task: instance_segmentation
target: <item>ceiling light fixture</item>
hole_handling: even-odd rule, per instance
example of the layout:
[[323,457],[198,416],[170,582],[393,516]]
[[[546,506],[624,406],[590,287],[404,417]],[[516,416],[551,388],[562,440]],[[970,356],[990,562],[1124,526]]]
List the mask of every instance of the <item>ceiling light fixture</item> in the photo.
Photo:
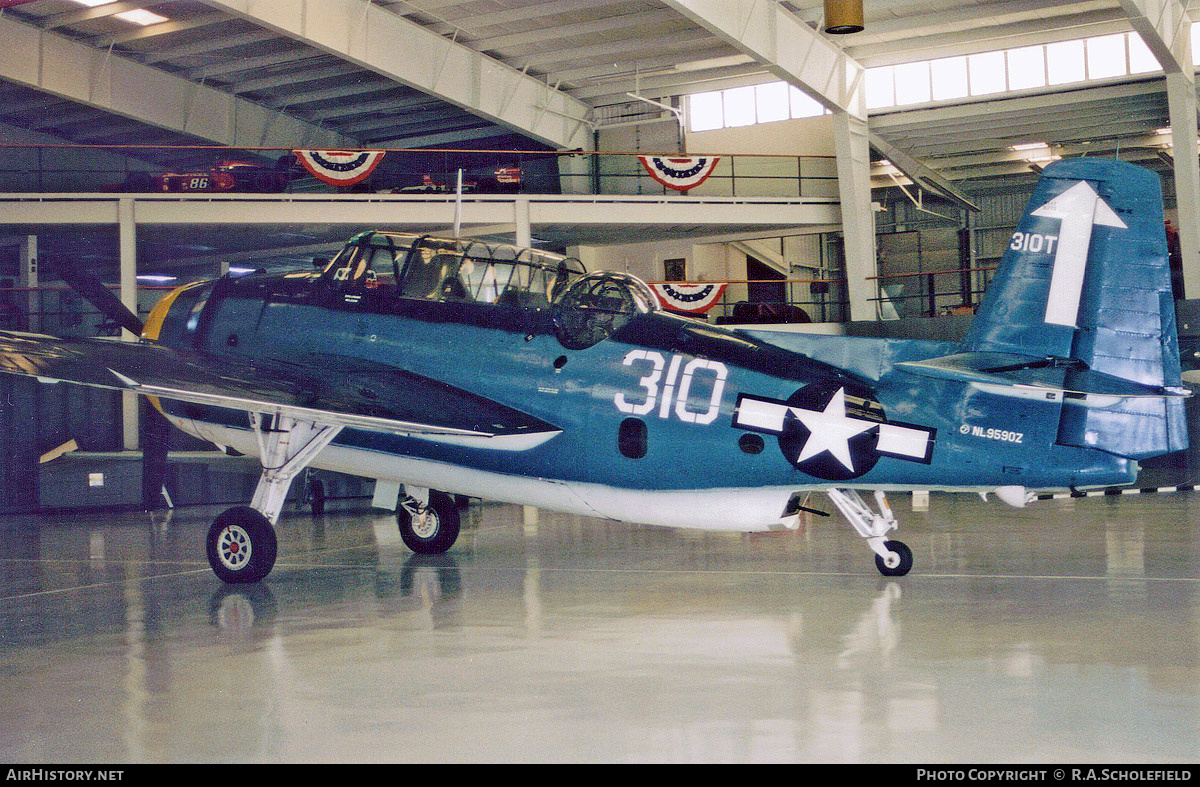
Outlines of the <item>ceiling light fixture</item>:
[[824,0],[825,32],[831,34],[850,34],[860,32],[864,29],[863,22],[863,0]]
[[116,17],[141,26],[146,26],[163,22],[169,21],[168,18],[143,9],[137,9],[115,14]]
[[[168,18],[144,9],[135,9],[112,14],[117,18],[142,26],[146,26],[168,21]],[[114,0],[71,0],[77,4],[91,8],[112,4]]]

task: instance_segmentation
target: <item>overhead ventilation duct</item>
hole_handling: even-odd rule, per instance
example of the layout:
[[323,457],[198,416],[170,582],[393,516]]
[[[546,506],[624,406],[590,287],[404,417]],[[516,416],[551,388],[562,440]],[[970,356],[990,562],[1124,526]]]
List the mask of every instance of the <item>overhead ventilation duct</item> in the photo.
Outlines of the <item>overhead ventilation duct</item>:
[[863,20],[863,0],[824,0],[825,32],[832,34],[848,34],[860,32],[864,29]]

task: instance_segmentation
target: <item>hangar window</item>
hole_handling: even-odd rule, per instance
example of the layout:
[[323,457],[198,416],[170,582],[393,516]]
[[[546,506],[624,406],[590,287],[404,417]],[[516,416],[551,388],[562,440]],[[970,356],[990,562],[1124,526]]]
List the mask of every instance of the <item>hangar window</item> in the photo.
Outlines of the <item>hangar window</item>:
[[825,108],[815,99],[794,86],[789,86],[789,93],[790,115],[792,119],[820,116],[826,112]]
[[691,124],[692,131],[703,131],[724,128],[723,100],[720,92],[711,92],[692,95],[689,101]]
[[1086,77],[1086,73],[1084,61],[1084,42],[1079,40],[1054,43],[1047,46],[1048,76],[1049,85],[1057,85],[1083,81]]
[[[1020,90],[1028,90],[1163,71],[1150,49],[1135,31],[1008,49],[870,68],[865,73],[866,107],[873,112],[917,104],[957,101],[973,96],[990,96]],[[707,131],[785,119],[774,82],[755,86],[756,101],[750,106],[749,88],[734,88],[690,96],[691,131]],[[787,86],[792,118],[812,118],[829,110],[796,86]],[[1192,65],[1200,65],[1200,25],[1192,25]]]
[[966,56],[937,59],[930,63],[931,77],[931,96],[934,101],[966,98],[969,94]]
[[1044,87],[1046,83],[1046,73],[1045,48],[1041,46],[1015,48],[1006,52],[1007,59],[1008,79],[1009,89],[1014,90]]
[[751,125],[757,123],[756,101],[756,90],[752,87],[735,88],[723,91],[724,101],[724,123],[726,127],[739,127]]
[[929,64],[926,60],[920,62],[897,65],[894,72],[895,84],[895,99],[897,104],[905,104],[924,103],[929,101],[931,97],[931,84]]
[[1124,75],[1127,71],[1125,44],[1126,37],[1123,33],[1087,39],[1087,69],[1089,79],[1099,79]]
[[757,119],[759,123],[771,122],[786,119],[790,117],[788,85],[782,81],[755,86],[755,99]]
[[[1131,74],[1136,74],[1152,72],[1161,69],[1160,64],[1140,36],[1132,35],[1128,37],[1129,57],[1129,70]],[[1197,57],[1193,54],[1193,60]]]
[[[1135,31],[937,59],[868,68],[865,74],[866,107],[874,113],[896,107],[961,100],[974,96],[984,96],[1156,72],[1162,70],[1154,55]],[[779,90],[784,83],[767,84],[695,94],[689,97],[691,131],[701,131],[819,115],[827,111],[820,103],[796,87],[788,86],[790,114],[782,112]],[[1200,25],[1192,25],[1192,65],[1200,65]]]
[[1003,52],[990,52],[968,56],[968,67],[971,96],[987,95],[1002,92],[1006,89],[1006,79],[1005,58]]

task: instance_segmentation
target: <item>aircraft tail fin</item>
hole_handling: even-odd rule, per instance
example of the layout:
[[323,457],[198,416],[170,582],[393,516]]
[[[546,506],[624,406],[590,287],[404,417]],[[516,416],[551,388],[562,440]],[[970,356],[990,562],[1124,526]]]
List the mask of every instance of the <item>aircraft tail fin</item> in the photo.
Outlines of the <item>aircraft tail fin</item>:
[[[1054,374],[1064,397],[1058,442],[1139,459],[1187,447],[1180,360],[1159,177],[1149,170],[1115,160],[1073,159],[1060,161],[1046,168],[1014,233],[965,340],[966,359],[957,364],[960,370],[996,372],[1017,379],[1034,375],[1044,383]],[[999,366],[975,362],[989,357],[1005,359]]]

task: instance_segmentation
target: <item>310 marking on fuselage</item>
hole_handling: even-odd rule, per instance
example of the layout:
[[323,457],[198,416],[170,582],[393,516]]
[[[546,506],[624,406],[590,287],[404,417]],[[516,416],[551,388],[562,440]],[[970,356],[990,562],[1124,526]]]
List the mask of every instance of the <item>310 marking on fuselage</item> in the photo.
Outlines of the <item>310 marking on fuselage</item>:
[[[637,383],[645,394],[641,402],[630,402],[623,391],[614,396],[614,404],[620,412],[637,416],[648,415],[657,408],[658,418],[667,419],[673,414],[684,422],[708,425],[718,417],[728,371],[722,362],[701,358],[692,358],[684,363],[685,356],[672,354],[669,364],[662,354],[653,350],[635,349],[626,354],[622,365],[631,366],[641,363],[649,363],[651,369]],[[688,404],[694,378],[700,372],[709,372],[714,378],[707,408],[703,412],[690,410]],[[663,380],[664,369],[667,376]]]

